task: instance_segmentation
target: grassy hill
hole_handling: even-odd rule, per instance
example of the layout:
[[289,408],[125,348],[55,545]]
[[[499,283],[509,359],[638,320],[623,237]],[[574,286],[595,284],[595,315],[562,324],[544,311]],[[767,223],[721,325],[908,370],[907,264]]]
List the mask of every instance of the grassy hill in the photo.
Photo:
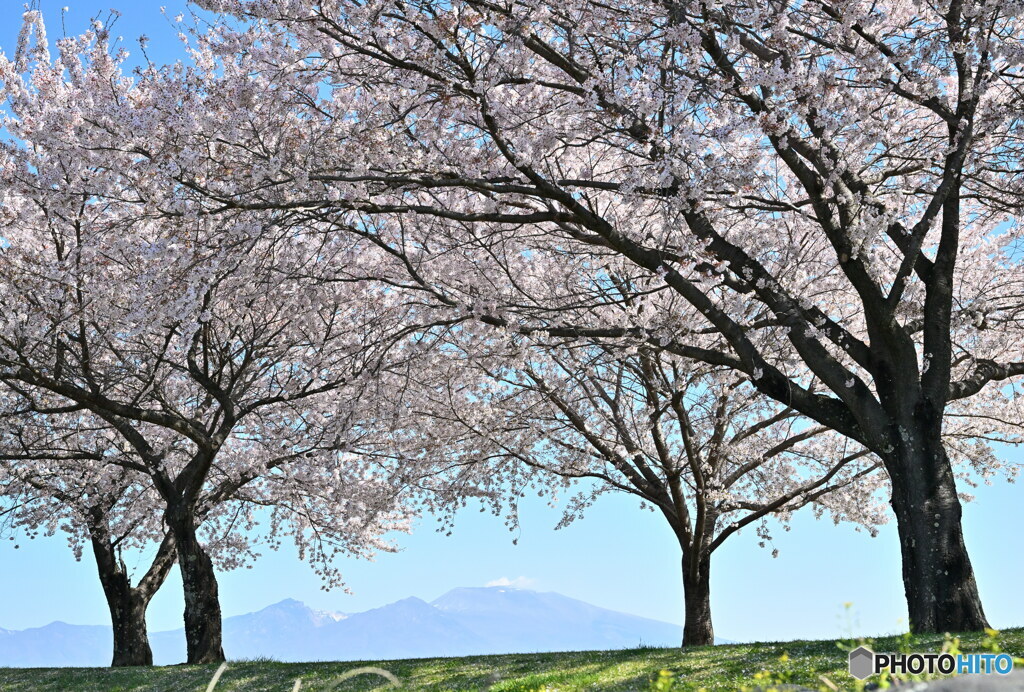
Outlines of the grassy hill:
[[[859,689],[855,680],[846,673],[847,655],[841,646],[853,647],[859,642],[839,643],[830,640],[727,645],[688,650],[647,648],[607,651],[530,654],[406,660],[365,663],[351,662],[280,663],[272,661],[230,662],[214,689],[218,692],[292,692],[301,679],[301,690],[358,690],[383,689],[389,682],[371,673],[339,680],[346,673],[365,665],[382,668],[397,676],[403,689],[520,691],[545,690],[737,690],[788,682],[819,689]],[[143,669],[0,669],[0,690],[7,692],[128,692],[133,691],[202,692],[208,688],[217,666],[180,666]],[[982,634],[964,634],[958,638],[961,652],[994,651],[997,647],[1018,657],[1024,655],[1024,628],[1003,631],[996,639]],[[951,642],[942,636],[909,636],[870,639],[866,642],[877,651],[938,651]]]

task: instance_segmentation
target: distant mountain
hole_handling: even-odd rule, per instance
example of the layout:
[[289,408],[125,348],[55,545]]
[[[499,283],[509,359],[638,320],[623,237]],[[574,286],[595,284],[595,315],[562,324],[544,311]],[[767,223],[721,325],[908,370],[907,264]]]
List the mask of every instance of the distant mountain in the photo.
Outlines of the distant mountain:
[[[318,639],[320,628],[326,624],[336,622],[346,617],[342,614],[312,610],[299,601],[292,599],[286,599],[256,612],[225,618],[223,625],[225,645],[229,656],[236,659],[270,656],[278,660],[301,660],[309,642]],[[178,663],[185,659],[186,652],[183,629],[151,633],[150,638],[156,664]]]
[[4,630],[0,640],[0,666],[37,667],[58,665],[63,666],[84,666],[109,665],[111,657],[112,638],[111,629],[105,626],[93,626],[71,625],[58,620],[45,626],[18,631]]
[[[373,610],[348,615],[313,610],[291,598],[252,613],[224,619],[224,649],[230,659],[269,657],[282,661],[337,660],[367,660],[504,653],[626,648],[639,645],[676,646],[682,637],[680,626],[605,609],[558,594],[503,587],[456,588],[430,603],[417,598],[407,598]],[[44,627],[17,631],[0,630],[0,666],[101,666],[109,664],[111,635],[108,627],[52,623]],[[184,659],[184,634],[179,630],[151,633],[155,661],[159,664],[177,663]]]
[[675,646],[681,641],[681,628],[675,625],[600,608],[553,592],[543,593],[505,587],[485,587],[481,588],[457,588],[436,599],[431,605],[461,622],[488,642],[487,653],[501,652],[612,649],[636,646],[640,643],[657,646]]
[[310,651],[315,658],[328,660],[349,659],[363,660],[465,655],[482,652],[480,634],[469,628],[462,622],[418,598],[412,597],[379,608],[356,614],[324,628],[318,641],[311,643]]

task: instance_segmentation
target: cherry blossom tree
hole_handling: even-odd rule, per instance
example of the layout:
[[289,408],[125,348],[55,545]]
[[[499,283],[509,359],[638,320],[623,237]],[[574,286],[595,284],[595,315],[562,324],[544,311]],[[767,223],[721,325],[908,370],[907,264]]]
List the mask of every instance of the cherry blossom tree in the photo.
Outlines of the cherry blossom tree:
[[[35,508],[64,503],[73,537],[97,539],[103,561],[118,543],[159,542],[164,548],[154,579],[144,578],[128,627],[132,662],[145,662],[144,607],[176,554],[183,582],[188,660],[194,663],[223,659],[216,566],[232,569],[250,559],[261,512],[267,523],[263,536],[273,548],[288,533],[330,587],[342,583],[335,558],[394,549],[384,534],[408,528],[409,500],[419,470],[384,466],[388,426],[395,415],[384,411],[378,391],[390,368],[407,369],[405,335],[414,331],[415,311],[381,283],[375,287],[325,274],[320,267],[363,265],[352,243],[324,243],[324,235],[288,223],[287,214],[224,210],[217,214],[198,215],[170,173],[179,165],[161,153],[135,149],[118,162],[103,141],[112,122],[144,133],[141,121],[126,123],[124,105],[133,104],[157,122],[154,91],[163,88],[176,114],[188,113],[175,78],[152,71],[137,83],[117,70],[124,53],[112,54],[100,22],[86,36],[59,41],[60,58],[51,62],[40,14],[28,11],[13,61],[0,58],[10,140],[3,145],[0,209],[4,223],[0,264],[0,382],[4,387],[7,473],[12,494],[30,488]],[[140,526],[106,537],[104,523],[132,524],[120,514],[128,501],[142,517]],[[18,521],[32,527],[41,517],[25,506]],[[102,574],[112,578],[119,565],[102,564]],[[112,612],[124,604],[108,591]],[[128,174],[118,163],[142,163]]]
[[[901,537],[904,587],[913,631],[976,630],[987,625],[964,540],[955,474],[943,433],[952,412],[986,411],[1000,399],[1017,411],[1014,379],[1023,374],[1018,260],[1011,249],[1021,230],[1011,213],[1020,208],[1022,18],[1014,3],[951,0],[925,5],[901,0],[843,3],[685,2],[639,5],[634,2],[376,2],[273,0],[199,0],[196,5],[249,20],[237,32],[227,23],[205,35],[200,54],[229,66],[245,63],[269,83],[308,85],[288,96],[297,125],[274,132],[275,143],[295,135],[308,145],[257,152],[237,136],[230,155],[263,172],[259,187],[241,179],[205,184],[197,147],[179,174],[209,204],[303,209],[398,255],[433,298],[495,325],[621,334],[631,325],[574,322],[525,298],[504,266],[545,258],[600,276],[604,265],[578,258],[613,255],[664,281],[725,342],[713,350],[692,344],[693,325],[658,336],[681,355],[737,371],[768,397],[861,445],[881,460],[892,484],[891,502]],[[1013,438],[1021,417],[976,414],[978,439]],[[791,357],[778,358],[765,330],[782,330]],[[460,277],[432,283],[431,261]],[[244,87],[211,101],[228,109]],[[382,215],[401,227],[382,241]],[[486,250],[500,245],[507,253],[482,260]]]
[[593,484],[570,499],[559,528],[582,516],[602,493],[624,491],[664,517],[679,542],[685,611],[682,646],[713,645],[710,578],[712,554],[732,535],[753,524],[764,546],[769,537],[768,518],[787,521],[793,512],[812,504],[819,515],[828,511],[836,521],[852,520],[875,534],[875,526],[888,520],[881,495],[886,485],[880,462],[860,446],[762,396],[737,372],[686,360],[640,342],[629,347],[600,341],[529,339],[520,337],[488,344],[448,342],[441,363],[427,371],[439,381],[424,378],[405,424],[431,430],[433,441],[444,448],[447,462],[466,465],[462,473],[473,487],[492,490],[494,512],[505,509],[511,529],[518,523],[518,499],[527,493],[554,494],[585,478]]
[[[11,388],[50,394],[62,403],[32,410],[43,415],[56,408],[85,409],[101,421],[114,454],[99,462],[144,474],[163,507],[161,518],[173,539],[185,590],[185,619],[190,663],[222,659],[219,606],[213,560],[198,531],[222,502],[242,503],[249,511],[220,518],[236,527],[225,550],[228,562],[242,560],[247,549],[252,507],[275,506],[271,528],[277,533],[286,518],[297,541],[329,569],[338,548],[357,555],[388,547],[380,535],[404,525],[396,480],[346,451],[361,435],[354,411],[365,390],[360,380],[376,366],[372,334],[359,323],[375,319],[362,303],[331,290],[340,285],[318,282],[316,290],[281,282],[276,274],[257,274],[240,259],[215,269],[191,252],[172,251],[189,273],[176,273],[171,259],[159,253],[145,257],[154,239],[143,239],[136,220],[131,235],[107,217],[67,219],[54,212],[49,221],[22,216],[9,233],[10,246],[2,252],[4,325],[0,344],[0,379]],[[238,256],[263,261],[264,253],[250,245]],[[379,349],[390,347],[386,333]]]
[[[93,460],[104,474],[120,474],[113,466],[145,477],[147,496],[160,498],[157,512],[176,552],[184,587],[188,660],[195,663],[222,659],[220,606],[213,560],[234,567],[247,557],[257,508],[271,506],[270,535],[290,534],[331,585],[340,579],[332,560],[341,552],[358,555],[391,548],[383,534],[407,527],[408,512],[399,502],[405,479],[356,451],[372,442],[373,406],[358,407],[374,387],[373,375],[391,358],[401,361],[405,305],[359,285],[323,280],[314,267],[318,256],[300,230],[286,228],[275,238],[268,235],[273,219],[228,215],[214,227],[208,217],[194,221],[158,214],[153,217],[134,204],[93,199],[93,189],[114,197],[101,170],[38,148],[11,150],[2,194],[7,220],[0,260],[0,382],[16,394],[26,415],[42,416],[61,441],[74,438],[72,457],[29,447],[40,463]],[[77,498],[73,489],[87,471],[72,463],[66,474],[53,465],[18,476],[58,475],[60,493],[50,492],[47,499],[104,500],[104,491],[93,498]],[[87,412],[103,443],[90,444],[74,421],[64,424],[53,416]],[[204,522],[223,541],[213,549],[201,539]],[[347,264],[339,250],[326,259]]]
[[[360,555],[388,547],[381,534],[404,527],[404,512],[397,505],[399,481],[346,451],[361,435],[354,411],[365,390],[360,380],[377,365],[371,330],[359,328],[375,318],[363,303],[332,290],[341,284],[317,282],[317,289],[283,283],[275,273],[256,274],[242,258],[263,261],[267,255],[251,245],[220,268],[179,247],[171,252],[188,270],[179,274],[171,258],[153,250],[154,238],[144,238],[135,219],[130,233],[104,213],[99,218],[63,217],[51,208],[49,220],[24,214],[8,231],[9,246],[2,252],[4,325],[0,339],[0,379],[12,389],[46,393],[60,402],[30,409],[41,416],[62,409],[89,411],[100,422],[112,453],[102,453],[100,463],[143,474],[162,504],[161,518],[173,540],[185,589],[185,619],[190,663],[222,659],[219,606],[213,561],[198,529],[214,515],[235,526],[222,558],[230,564],[246,556],[253,507],[273,506],[272,532],[287,531],[328,570],[338,550]],[[241,514],[212,511],[227,501],[247,507]],[[386,332],[379,338],[382,353],[391,347]],[[337,582],[334,572],[325,572],[328,582]],[[73,487],[73,474],[63,482]]]

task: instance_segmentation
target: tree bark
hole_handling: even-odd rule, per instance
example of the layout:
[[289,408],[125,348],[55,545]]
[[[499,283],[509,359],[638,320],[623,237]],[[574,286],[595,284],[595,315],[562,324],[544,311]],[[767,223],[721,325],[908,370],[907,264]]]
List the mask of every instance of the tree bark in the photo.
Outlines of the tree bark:
[[184,619],[187,650],[187,664],[200,664],[221,662],[226,660],[222,645],[222,620],[217,579],[210,557],[198,540],[194,518],[191,511],[168,512],[168,522],[175,537],[179,554],[178,562],[183,584],[184,600]]
[[695,555],[692,551],[684,551],[682,559],[682,570],[685,606],[685,614],[682,647],[709,646],[714,644],[714,634],[711,614],[710,595],[710,556],[702,551]]
[[129,577],[110,542],[103,537],[94,535],[91,541],[100,579],[110,614],[113,633],[113,648],[112,667],[133,666],[149,666],[154,663],[147,632],[145,614],[149,598],[132,588]]
[[108,597],[108,605],[110,609],[113,631],[113,648],[112,667],[133,666],[153,666],[153,657],[147,633],[146,612],[150,599],[134,590],[128,590],[119,600]]
[[911,630],[915,633],[930,633],[978,631],[988,627],[962,531],[962,510],[951,465],[938,435],[914,435],[905,424],[902,429],[908,433],[895,450],[895,457],[889,465],[892,488],[892,506],[896,516],[901,545],[903,577]]
[[137,586],[133,588],[128,572],[103,524],[94,524],[90,529],[91,542],[101,583],[111,617],[113,644],[112,667],[150,666],[154,663],[148,636],[146,621],[146,611],[153,596],[166,579],[174,560],[174,541],[169,537],[165,537],[149,570]]

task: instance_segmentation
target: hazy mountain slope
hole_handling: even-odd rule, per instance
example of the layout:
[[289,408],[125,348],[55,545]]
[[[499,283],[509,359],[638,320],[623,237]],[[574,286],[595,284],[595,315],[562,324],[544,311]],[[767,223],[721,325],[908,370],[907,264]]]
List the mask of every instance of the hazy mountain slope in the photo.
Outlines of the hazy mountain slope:
[[[413,597],[361,613],[346,615],[314,611],[292,598],[251,613],[224,619],[224,650],[230,659],[269,657],[283,661],[386,659],[502,653],[626,648],[640,645],[677,646],[682,634],[679,626],[604,609],[555,593],[546,593],[503,587],[456,588],[430,603]],[[0,630],[0,666],[100,666],[109,664],[111,639],[109,627],[52,623],[44,627],[17,631]],[[178,663],[185,658],[184,634],[181,629],[150,634],[156,664]]]
[[40,627],[17,631],[5,630],[0,639],[0,666],[36,667],[53,666],[86,666],[109,665],[112,653],[112,633],[110,628],[105,626],[73,625],[58,621]]
[[437,599],[430,604],[452,615],[491,644],[487,653],[515,651],[547,651],[581,649],[606,649],[632,647],[641,644],[660,646],[676,646],[681,638],[681,629],[675,625],[600,608],[556,593],[542,593],[505,587],[456,588]]
[[[344,615],[313,611],[298,600],[287,599],[255,612],[226,618],[223,623],[225,652],[230,659],[256,658],[262,656],[270,656],[279,660],[311,660],[304,657],[312,642],[317,642],[319,628],[328,623],[332,624]],[[153,633],[150,635],[155,661],[158,665],[181,662],[185,657],[185,646],[183,629]]]

